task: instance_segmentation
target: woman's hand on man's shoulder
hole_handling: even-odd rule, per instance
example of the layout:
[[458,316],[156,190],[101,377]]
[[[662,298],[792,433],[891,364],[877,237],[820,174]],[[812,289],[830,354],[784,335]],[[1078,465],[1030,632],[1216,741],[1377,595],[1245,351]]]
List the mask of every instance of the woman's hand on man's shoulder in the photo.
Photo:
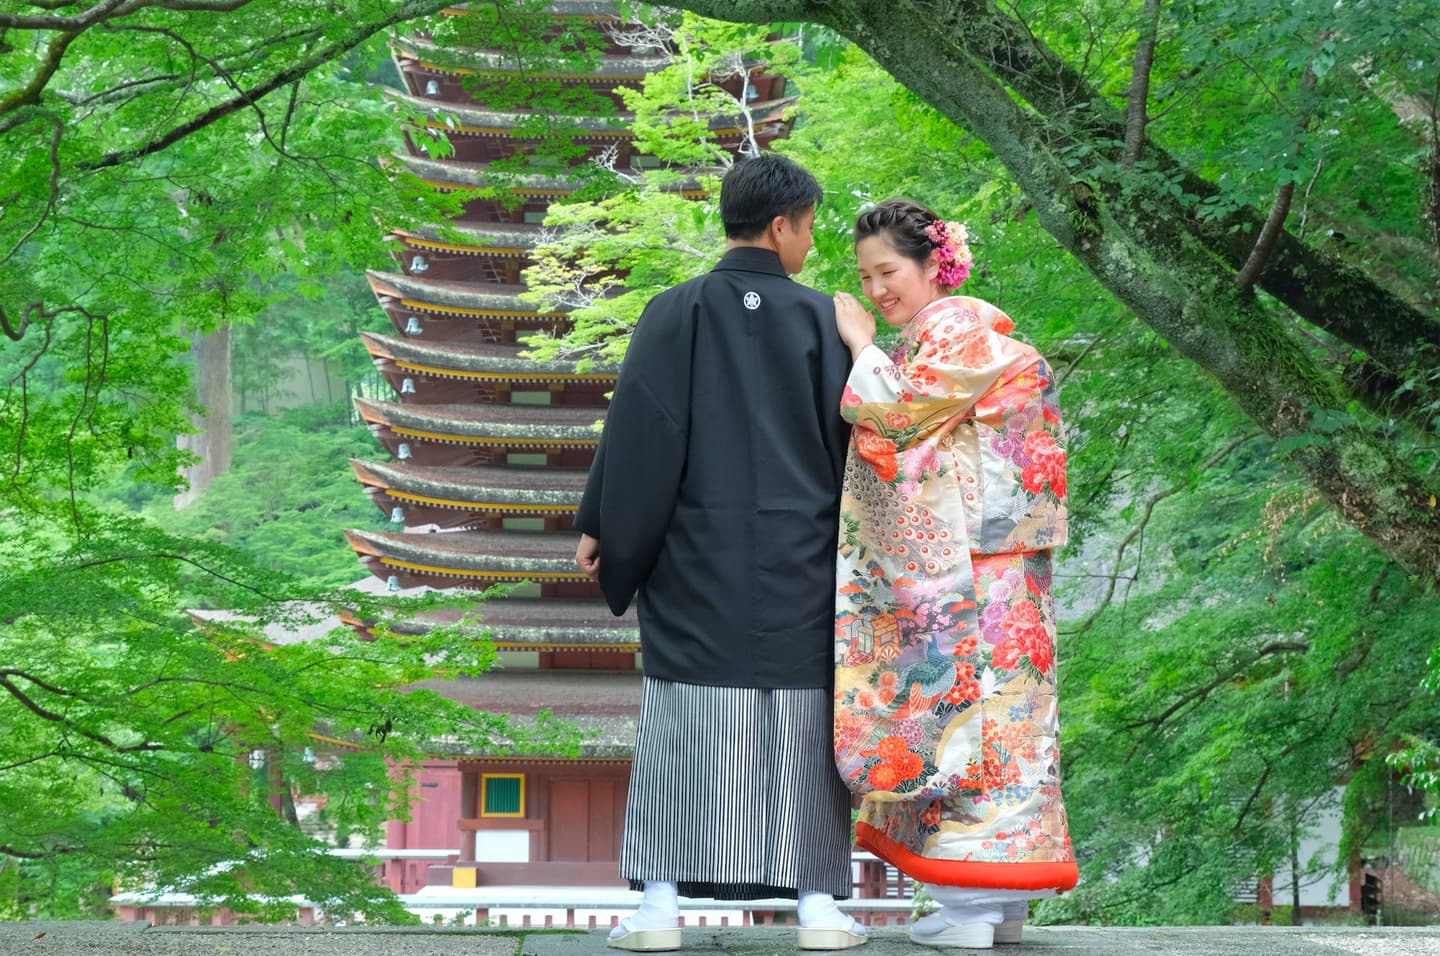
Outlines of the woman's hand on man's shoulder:
[[876,330],[876,324],[874,316],[860,304],[854,296],[843,292],[837,292],[834,296],[837,328],[842,339],[851,352],[852,356],[856,356],[873,342]]

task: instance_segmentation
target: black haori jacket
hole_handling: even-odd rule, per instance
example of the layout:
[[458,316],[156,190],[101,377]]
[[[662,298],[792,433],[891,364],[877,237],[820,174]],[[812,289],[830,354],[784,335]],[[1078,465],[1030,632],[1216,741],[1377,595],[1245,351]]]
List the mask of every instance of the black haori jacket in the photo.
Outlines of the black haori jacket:
[[612,612],[622,614],[637,594],[644,671],[652,677],[691,684],[759,688],[829,688],[833,671],[835,554],[839,498],[850,430],[838,410],[851,359],[835,328],[832,300],[787,278],[776,253],[748,246],[729,250],[711,272],[659,294],[646,306],[630,342],[577,517],[577,528],[600,540],[600,583]]

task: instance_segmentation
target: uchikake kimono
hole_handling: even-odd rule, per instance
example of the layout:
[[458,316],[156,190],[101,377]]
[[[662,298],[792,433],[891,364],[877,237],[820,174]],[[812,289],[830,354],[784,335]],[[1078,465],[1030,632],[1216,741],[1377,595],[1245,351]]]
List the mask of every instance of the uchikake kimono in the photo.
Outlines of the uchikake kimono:
[[910,320],[890,357],[873,345],[858,355],[842,398],[842,414],[854,427],[844,478],[837,570],[835,741],[837,766],[852,790],[863,795],[857,843],[923,883],[1014,890],[1068,890],[1078,880],[1060,791],[1050,551],[1067,539],[1065,456],[1054,374],[1034,348],[1006,336],[1014,324],[999,309],[978,299],[956,296],[934,301]]

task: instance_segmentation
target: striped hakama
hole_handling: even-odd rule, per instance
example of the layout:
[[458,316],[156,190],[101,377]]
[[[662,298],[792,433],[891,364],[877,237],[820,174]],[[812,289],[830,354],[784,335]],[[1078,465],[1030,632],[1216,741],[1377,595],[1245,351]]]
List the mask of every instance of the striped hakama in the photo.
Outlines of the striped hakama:
[[848,899],[852,890],[850,796],[832,761],[832,695],[825,689],[763,689],[693,685],[646,677],[626,811],[619,873],[639,890],[645,881],[677,881],[680,896],[736,900],[797,896],[798,890],[817,890]]

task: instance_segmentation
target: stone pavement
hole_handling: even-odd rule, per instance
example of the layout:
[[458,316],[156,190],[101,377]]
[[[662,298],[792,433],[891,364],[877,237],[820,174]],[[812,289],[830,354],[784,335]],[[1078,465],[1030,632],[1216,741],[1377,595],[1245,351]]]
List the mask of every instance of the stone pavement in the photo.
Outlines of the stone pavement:
[[[144,923],[96,922],[51,923],[0,923],[0,954],[7,956],[360,956],[614,956],[620,951],[606,949],[603,932],[421,928],[149,927]],[[1027,928],[1023,944],[995,948],[1000,956],[1133,956],[1167,954],[1182,956],[1440,956],[1440,926],[1419,928],[1242,927],[1126,928],[1064,927]],[[738,956],[794,956],[793,929],[755,927],[724,929],[687,929],[684,953]],[[976,951],[927,949],[910,943],[901,929],[877,928],[869,945],[853,951],[858,956],[919,956]]]

